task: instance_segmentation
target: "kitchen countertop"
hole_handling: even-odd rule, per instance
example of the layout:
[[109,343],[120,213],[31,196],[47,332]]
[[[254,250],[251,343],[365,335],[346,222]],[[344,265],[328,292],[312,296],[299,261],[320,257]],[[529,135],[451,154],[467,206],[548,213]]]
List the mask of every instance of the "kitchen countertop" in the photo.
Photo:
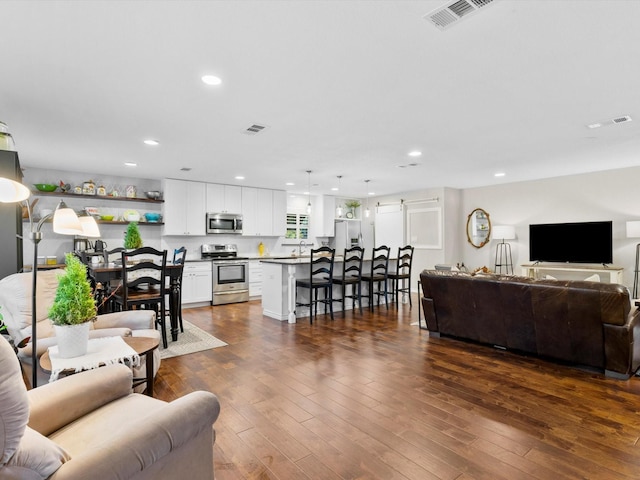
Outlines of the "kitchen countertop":
[[[260,256],[256,254],[238,254],[238,258],[253,260],[280,260],[289,259],[287,260],[296,259],[310,259],[310,255],[304,254],[300,256],[298,255],[295,256],[283,254],[266,255]],[[209,262],[215,259],[209,258],[201,258],[195,257],[193,258],[186,258],[184,262]]]
[[[310,261],[310,255],[304,255],[300,256],[287,256],[267,258],[265,257],[259,257],[265,263],[281,264],[285,265],[298,264],[308,264]],[[334,262],[343,262],[343,256],[334,256]]]

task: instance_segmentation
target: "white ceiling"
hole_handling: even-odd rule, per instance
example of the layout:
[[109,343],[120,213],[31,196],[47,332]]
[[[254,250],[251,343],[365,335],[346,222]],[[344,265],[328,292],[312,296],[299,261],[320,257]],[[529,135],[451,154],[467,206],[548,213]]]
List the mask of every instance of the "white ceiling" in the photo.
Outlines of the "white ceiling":
[[[151,178],[167,177],[299,191],[307,190],[307,170],[312,170],[313,193],[330,193],[342,174],[341,195],[364,196],[366,178],[377,195],[435,187],[463,188],[640,165],[640,1],[616,0],[551,1],[501,0],[442,32],[422,17],[445,2],[438,0],[406,1],[28,1],[4,1],[1,6],[0,52],[0,119],[10,126],[23,166],[106,174]],[[635,121],[589,130],[585,125],[623,115],[631,115]],[[205,86],[199,78],[209,72],[223,79],[220,87]],[[254,137],[241,132],[255,122],[269,127]],[[161,141],[156,148],[142,144],[146,137]],[[414,148],[424,152],[418,160],[406,156]],[[124,161],[137,162],[137,169],[123,167]],[[493,177],[498,170],[507,173],[502,179]]]

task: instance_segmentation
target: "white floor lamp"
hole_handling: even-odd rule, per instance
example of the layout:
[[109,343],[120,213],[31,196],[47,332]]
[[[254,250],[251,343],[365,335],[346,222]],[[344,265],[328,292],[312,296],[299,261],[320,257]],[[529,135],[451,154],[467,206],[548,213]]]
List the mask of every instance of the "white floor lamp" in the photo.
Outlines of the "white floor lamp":
[[[640,250],[640,242],[636,246],[636,252],[634,274],[634,282],[632,296],[633,300],[638,298],[638,280],[639,272]],[[626,221],[626,234],[627,238],[640,238],[640,221]]]
[[[29,203],[25,202],[27,208],[30,228],[29,237],[34,245],[34,252],[32,268],[32,300],[31,304],[32,310],[31,314],[32,328],[31,336],[32,360],[32,388],[37,388],[37,371],[38,367],[37,348],[37,320],[36,309],[38,245],[43,237],[41,230],[43,224],[53,216],[53,232],[68,235],[81,235],[89,237],[95,237],[101,235],[94,217],[82,217],[82,222],[75,212],[62,201],[60,201],[54,212],[45,216],[35,224]],[[0,203],[16,203],[24,201],[30,196],[31,192],[22,184],[13,180],[0,177]]]
[[505,240],[516,239],[515,226],[501,226],[497,225],[491,227],[491,238],[500,241],[496,246],[496,250],[494,266],[494,271],[497,273],[502,273],[502,269],[504,266],[507,275],[514,274],[511,248],[510,244],[505,242]]

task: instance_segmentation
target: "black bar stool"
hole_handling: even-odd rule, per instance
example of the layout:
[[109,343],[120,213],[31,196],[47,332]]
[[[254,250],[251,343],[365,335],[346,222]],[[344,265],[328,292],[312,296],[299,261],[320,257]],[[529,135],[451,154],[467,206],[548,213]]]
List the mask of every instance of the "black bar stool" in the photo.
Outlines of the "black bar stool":
[[[335,302],[341,302],[343,316],[345,313],[345,302],[348,297],[353,300],[353,307],[355,310],[355,301],[359,306],[360,314],[362,314],[362,301],[361,297],[362,287],[361,283],[363,258],[364,254],[364,249],[358,246],[344,249],[344,257],[342,275],[333,277],[333,283],[341,286],[342,296],[340,299],[334,299]],[[351,294],[346,294],[346,288],[349,284],[351,287]]]
[[[332,296],[333,284],[333,280],[332,282],[335,250],[329,247],[324,246],[317,249],[311,249],[310,272],[308,279],[296,279],[296,299],[298,288],[305,288],[309,289],[309,303],[304,303],[296,301],[296,306],[305,306],[309,307],[310,323],[313,323],[314,310],[317,318],[317,304],[322,302],[325,306],[325,315],[328,304],[332,321],[333,319],[333,300]],[[323,289],[323,298],[318,299],[318,290]]]
[[[375,295],[377,299],[377,305],[379,305],[381,296],[384,295],[385,300],[385,304],[388,310],[388,288],[387,284],[388,274],[388,265],[390,248],[384,245],[373,249],[371,267],[370,272],[362,275],[362,281],[368,284],[369,308],[373,312],[373,299]],[[382,289],[384,286],[384,292]]]
[[[395,270],[389,273],[388,277],[391,281],[392,291],[395,295],[395,300],[397,307],[399,304],[399,292],[406,293],[409,297],[410,308],[412,308],[411,291],[410,287],[412,258],[413,257],[414,247],[408,245],[403,247],[399,247]],[[402,282],[402,286],[400,286],[400,282]]]

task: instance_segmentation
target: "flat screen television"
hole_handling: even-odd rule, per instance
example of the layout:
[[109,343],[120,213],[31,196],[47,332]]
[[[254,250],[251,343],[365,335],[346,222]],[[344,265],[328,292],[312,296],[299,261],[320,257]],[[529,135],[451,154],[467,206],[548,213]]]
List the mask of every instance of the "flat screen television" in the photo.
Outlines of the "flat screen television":
[[608,264],[612,263],[612,221],[598,221],[596,222],[558,223],[550,224],[531,224],[529,228],[530,261],[546,262],[581,263]]

